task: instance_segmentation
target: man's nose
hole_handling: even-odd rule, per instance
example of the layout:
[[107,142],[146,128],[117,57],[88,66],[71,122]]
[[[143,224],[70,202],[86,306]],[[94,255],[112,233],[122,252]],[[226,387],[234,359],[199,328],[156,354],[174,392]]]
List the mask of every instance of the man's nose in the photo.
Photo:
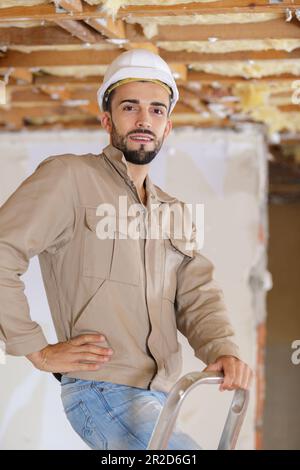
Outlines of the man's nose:
[[151,126],[150,118],[148,112],[145,110],[141,110],[139,114],[136,122],[136,126],[139,127],[150,128]]

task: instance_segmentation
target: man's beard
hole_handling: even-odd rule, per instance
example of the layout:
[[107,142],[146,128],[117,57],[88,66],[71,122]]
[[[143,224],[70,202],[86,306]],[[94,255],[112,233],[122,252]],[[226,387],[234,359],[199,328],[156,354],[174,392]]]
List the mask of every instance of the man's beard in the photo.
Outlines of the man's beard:
[[142,134],[149,135],[154,138],[151,144],[152,146],[154,142],[154,148],[151,150],[146,150],[146,144],[140,143],[138,148],[134,150],[133,149],[129,149],[126,142],[128,138],[120,135],[117,131],[115,126],[112,121],[112,130],[111,137],[112,145],[122,151],[126,160],[134,164],[142,165],[150,163],[155,157],[158,153],[162,145],[163,140],[157,141],[151,132],[139,130],[133,131],[129,134],[132,135],[136,133]]

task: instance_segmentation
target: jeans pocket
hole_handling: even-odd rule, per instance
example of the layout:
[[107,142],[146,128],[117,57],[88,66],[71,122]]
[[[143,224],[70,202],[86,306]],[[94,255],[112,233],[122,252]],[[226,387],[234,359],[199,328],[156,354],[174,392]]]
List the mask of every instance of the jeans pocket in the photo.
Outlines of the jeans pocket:
[[106,450],[108,446],[107,441],[104,435],[97,429],[90,412],[84,401],[81,398],[79,401],[75,401],[64,408],[67,418],[75,432],[79,435],[90,448],[94,450]]
[[92,381],[88,380],[79,379],[71,377],[68,377],[63,375],[61,381],[61,397],[62,397],[89,389],[91,387]]

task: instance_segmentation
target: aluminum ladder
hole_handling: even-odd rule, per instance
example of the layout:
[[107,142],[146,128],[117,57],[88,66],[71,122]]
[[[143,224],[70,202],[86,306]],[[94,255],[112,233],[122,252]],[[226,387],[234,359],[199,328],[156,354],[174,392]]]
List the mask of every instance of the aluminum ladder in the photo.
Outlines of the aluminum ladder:
[[[200,385],[207,384],[221,384],[224,379],[223,374],[218,372],[192,372],[185,375],[174,384],[167,397],[167,399],[159,415],[146,450],[161,450],[166,449],[182,404],[191,391]],[[249,390],[237,389],[234,394],[223,430],[217,450],[234,450],[247,409],[249,400]]]

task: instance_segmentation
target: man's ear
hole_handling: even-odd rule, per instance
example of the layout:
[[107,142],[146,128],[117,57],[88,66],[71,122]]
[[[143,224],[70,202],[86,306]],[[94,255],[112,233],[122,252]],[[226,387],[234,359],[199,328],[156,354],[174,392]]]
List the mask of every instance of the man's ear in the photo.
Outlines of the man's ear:
[[100,121],[101,119],[101,126],[110,134],[112,130],[112,121],[110,113],[107,111],[103,112],[101,115]]
[[168,136],[172,129],[172,123],[171,119],[168,119],[164,133],[164,138],[166,138]]

